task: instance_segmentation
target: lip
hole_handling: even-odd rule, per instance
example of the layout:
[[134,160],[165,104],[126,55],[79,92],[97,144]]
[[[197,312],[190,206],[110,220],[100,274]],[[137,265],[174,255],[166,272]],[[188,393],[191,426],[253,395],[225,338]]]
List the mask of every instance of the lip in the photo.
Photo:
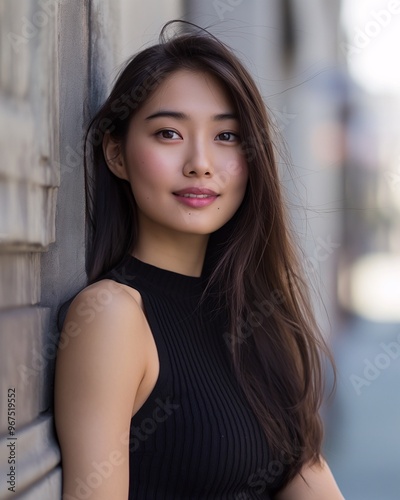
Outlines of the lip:
[[[204,188],[190,187],[173,193],[180,202],[184,204],[193,208],[199,208],[210,205],[216,200],[219,195],[213,191],[209,189]],[[208,195],[202,198],[190,197],[184,197],[185,194],[204,195]]]
[[211,190],[206,188],[194,187],[190,187],[174,192],[173,194],[177,195],[192,194],[196,194],[200,195],[203,194],[215,196],[218,196],[218,194]]

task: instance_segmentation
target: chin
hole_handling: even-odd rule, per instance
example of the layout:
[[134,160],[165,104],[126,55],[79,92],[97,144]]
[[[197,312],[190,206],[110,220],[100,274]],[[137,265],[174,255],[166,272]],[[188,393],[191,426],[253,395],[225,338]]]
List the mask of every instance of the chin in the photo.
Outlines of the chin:
[[186,224],[182,225],[181,223],[176,229],[183,232],[193,234],[204,235],[208,235],[218,230],[222,227],[227,223],[229,219],[225,219],[220,221],[220,223],[213,222],[212,224],[208,223],[200,223],[200,221],[196,221],[192,215],[186,215],[185,220]]

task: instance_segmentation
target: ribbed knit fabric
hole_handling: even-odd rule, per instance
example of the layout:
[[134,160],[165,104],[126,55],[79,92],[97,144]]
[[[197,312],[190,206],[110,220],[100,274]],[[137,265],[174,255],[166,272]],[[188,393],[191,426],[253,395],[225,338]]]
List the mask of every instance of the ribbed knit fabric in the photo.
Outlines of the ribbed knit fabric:
[[205,284],[205,278],[187,276],[151,265],[128,254],[106,277],[133,287],[141,293],[146,316],[157,346],[160,368],[158,380],[149,397],[132,419],[130,437],[130,479],[129,500],[233,499],[238,500],[271,498],[268,492],[279,483],[282,464],[268,463],[268,447],[264,435],[235,378],[226,337],[227,331],[227,315],[220,311],[216,314],[210,297],[199,307],[199,299]]

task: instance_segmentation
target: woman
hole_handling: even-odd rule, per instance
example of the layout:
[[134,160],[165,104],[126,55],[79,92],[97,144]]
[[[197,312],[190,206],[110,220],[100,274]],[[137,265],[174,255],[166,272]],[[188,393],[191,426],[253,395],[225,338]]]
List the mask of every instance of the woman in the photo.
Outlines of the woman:
[[88,265],[88,286],[73,299],[65,319],[56,363],[55,418],[62,455],[64,498],[128,499],[231,499],[274,498],[284,500],[343,499],[321,453],[322,429],[318,411],[322,394],[321,351],[328,353],[315,325],[291,241],[281,195],[269,119],[259,92],[249,74],[230,50],[207,32],[184,33],[165,40],[167,24],[162,31],[160,43],[137,54],[120,74],[109,97],[91,122],[86,140],[93,174],[87,176],[88,212],[91,229]]

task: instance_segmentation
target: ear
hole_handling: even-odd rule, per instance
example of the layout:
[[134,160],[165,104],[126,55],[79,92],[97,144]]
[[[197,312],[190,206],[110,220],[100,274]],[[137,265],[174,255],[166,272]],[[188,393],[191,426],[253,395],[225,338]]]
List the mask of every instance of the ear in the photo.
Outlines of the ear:
[[110,170],[118,177],[125,180],[129,180],[126,169],[125,163],[121,149],[121,143],[112,138],[109,132],[106,132],[103,139],[103,153],[107,164]]

